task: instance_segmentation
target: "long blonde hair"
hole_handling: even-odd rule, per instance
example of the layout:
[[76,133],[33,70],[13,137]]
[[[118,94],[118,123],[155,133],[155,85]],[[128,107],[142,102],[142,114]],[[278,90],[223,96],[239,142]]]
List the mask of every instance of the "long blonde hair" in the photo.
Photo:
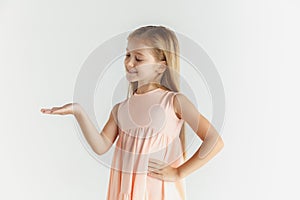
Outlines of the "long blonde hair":
[[[156,59],[158,61],[166,61],[167,67],[163,74],[161,78],[160,84],[170,91],[180,92],[180,67],[179,46],[177,38],[173,31],[163,26],[154,26],[150,25],[148,26],[144,26],[137,29],[130,33],[126,40],[130,40],[132,38],[138,38],[142,40],[146,45],[151,47],[152,54]],[[185,122],[184,122],[181,129],[180,134],[180,138],[182,146],[183,152],[183,157],[186,161],[186,155],[185,146],[186,148],[185,139]],[[131,96],[136,90],[138,86],[136,82],[130,82],[127,97]]]

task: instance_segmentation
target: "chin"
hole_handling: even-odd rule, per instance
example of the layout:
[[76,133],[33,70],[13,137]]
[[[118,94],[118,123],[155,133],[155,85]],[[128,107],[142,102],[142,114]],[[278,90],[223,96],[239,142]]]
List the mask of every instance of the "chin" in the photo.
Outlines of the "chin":
[[126,74],[126,79],[130,82],[136,82],[137,80],[137,78],[135,77],[130,76],[130,74]]

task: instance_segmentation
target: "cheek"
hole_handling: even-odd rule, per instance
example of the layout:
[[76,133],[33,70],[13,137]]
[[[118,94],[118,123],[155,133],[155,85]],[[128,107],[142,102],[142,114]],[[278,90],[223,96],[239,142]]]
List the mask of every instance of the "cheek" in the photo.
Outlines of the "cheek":
[[150,76],[148,75],[152,73],[148,70],[144,69],[139,69],[141,70],[138,70],[137,76],[139,77],[143,77]]
[[152,65],[145,64],[147,65],[141,65],[137,67],[138,73],[138,74],[142,76],[146,75],[150,75],[156,72],[155,71],[155,70]]
[[155,77],[157,73],[155,71],[151,70],[146,70],[141,73],[143,74],[140,74],[140,77],[146,77],[144,78],[148,77],[150,78],[151,77]]

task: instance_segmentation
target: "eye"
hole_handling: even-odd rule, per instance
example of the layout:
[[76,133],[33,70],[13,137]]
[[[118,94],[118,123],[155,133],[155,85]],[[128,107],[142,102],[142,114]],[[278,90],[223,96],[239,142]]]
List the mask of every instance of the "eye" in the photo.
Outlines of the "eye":
[[[136,56],[136,60],[139,62],[143,60],[140,59],[139,60]],[[126,57],[130,57],[130,54],[126,54]]]

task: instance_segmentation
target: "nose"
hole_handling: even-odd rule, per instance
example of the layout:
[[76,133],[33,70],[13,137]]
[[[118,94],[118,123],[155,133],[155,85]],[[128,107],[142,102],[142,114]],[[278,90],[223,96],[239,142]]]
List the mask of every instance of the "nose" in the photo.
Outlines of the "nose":
[[128,71],[130,71],[133,67],[134,69],[134,65],[133,61],[130,60],[126,62],[125,63],[127,70]]
[[133,62],[129,61],[127,64],[128,68],[133,68],[134,66]]

